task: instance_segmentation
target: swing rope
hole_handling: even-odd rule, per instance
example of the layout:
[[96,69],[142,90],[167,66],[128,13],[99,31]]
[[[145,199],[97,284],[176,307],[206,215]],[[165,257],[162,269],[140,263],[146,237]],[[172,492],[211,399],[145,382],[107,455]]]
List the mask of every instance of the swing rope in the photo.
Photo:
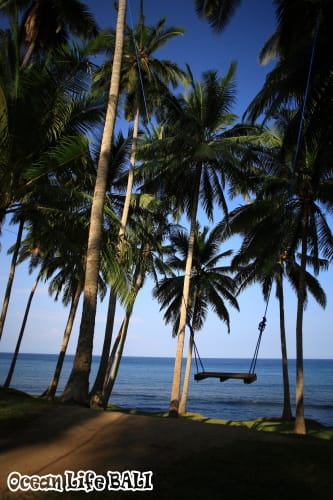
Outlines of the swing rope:
[[[321,10],[318,15],[316,25],[311,52],[306,84],[304,98],[302,106],[299,128],[297,137],[295,153],[293,158],[292,173],[288,190],[288,198],[290,198],[292,191],[292,183],[294,178],[298,160],[302,138],[303,126],[305,118],[305,112],[307,104],[310,88],[311,79],[318,37],[321,15]],[[253,374],[255,370],[261,341],[263,332],[266,326],[267,321],[266,316],[272,285],[271,283],[265,310],[263,317],[258,326],[259,335],[250,367],[249,374]],[[281,236],[280,247],[282,242],[283,236],[281,232]]]
[[195,341],[194,337],[194,333],[190,320],[189,316],[187,316],[187,320],[186,321],[187,325],[189,328],[193,346],[194,354],[196,368],[197,374],[199,371],[199,363],[200,365],[201,371],[205,372],[204,366],[202,361],[197,347]]
[[252,360],[250,365],[249,374],[254,374],[258,357],[260,345],[262,337],[263,332],[265,328],[267,320],[266,321],[266,316],[264,316],[258,326],[259,332],[259,334],[257,342]]

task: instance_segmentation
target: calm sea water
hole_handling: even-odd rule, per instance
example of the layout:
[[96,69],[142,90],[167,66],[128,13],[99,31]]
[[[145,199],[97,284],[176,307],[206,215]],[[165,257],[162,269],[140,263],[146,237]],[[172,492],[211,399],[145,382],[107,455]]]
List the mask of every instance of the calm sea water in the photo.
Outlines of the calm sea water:
[[[283,393],[282,384],[281,361],[276,359],[259,359],[256,366],[257,381],[249,386],[238,380],[230,380],[222,383],[217,379],[208,379],[198,382],[191,380],[187,410],[200,413],[208,417],[237,420],[250,419],[263,416],[279,417],[282,412]],[[167,411],[169,403],[174,360],[170,358],[124,357],[119,372],[110,402],[125,408],[133,408],[152,412]],[[326,425],[333,426],[333,360],[304,360],[305,386],[305,418],[314,419]],[[11,386],[32,394],[41,394],[46,388],[53,374],[57,355],[21,354],[18,359]],[[248,372],[251,360],[241,359],[203,359],[204,366],[206,371],[215,371]],[[11,359],[11,354],[0,354],[0,384],[3,384]],[[67,355],[58,391],[63,389],[72,366],[73,357]],[[292,401],[294,409],[295,360],[290,360],[289,365]],[[94,357],[90,381],[93,381],[98,365],[98,357]],[[196,370],[193,365],[192,373]]]

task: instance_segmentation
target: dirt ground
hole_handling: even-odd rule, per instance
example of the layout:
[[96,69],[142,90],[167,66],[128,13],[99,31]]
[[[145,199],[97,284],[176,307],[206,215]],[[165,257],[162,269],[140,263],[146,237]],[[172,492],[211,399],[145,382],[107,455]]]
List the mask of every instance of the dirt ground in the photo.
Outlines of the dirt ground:
[[71,406],[58,406],[32,420],[16,432],[5,435],[0,430],[0,495],[8,493],[7,476],[14,471],[28,475],[64,474],[64,471],[92,470],[98,474],[106,475],[110,471],[136,470],[141,472],[158,470],[189,456],[193,453],[202,453],[203,458],[213,448],[222,449],[234,441],[246,443],[253,440],[265,442],[269,446],[286,438],[282,436],[241,428],[231,427],[215,424],[205,424],[191,420],[140,416],[114,412],[102,412]]

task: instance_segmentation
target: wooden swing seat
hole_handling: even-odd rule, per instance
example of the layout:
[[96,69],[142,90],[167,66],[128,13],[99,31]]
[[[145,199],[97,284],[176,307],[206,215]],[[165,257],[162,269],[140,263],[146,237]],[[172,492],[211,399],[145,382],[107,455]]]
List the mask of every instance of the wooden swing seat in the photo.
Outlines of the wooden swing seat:
[[229,379],[238,379],[243,380],[244,384],[249,384],[256,381],[257,377],[255,373],[245,373],[223,372],[208,372],[205,371],[194,374],[194,379],[198,381],[208,378],[219,378],[221,383]]

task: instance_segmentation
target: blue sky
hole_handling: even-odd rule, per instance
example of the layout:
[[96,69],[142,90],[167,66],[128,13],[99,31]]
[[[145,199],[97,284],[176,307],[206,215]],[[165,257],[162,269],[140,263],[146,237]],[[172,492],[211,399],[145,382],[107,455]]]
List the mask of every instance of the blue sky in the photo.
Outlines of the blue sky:
[[[145,0],[144,7],[147,24],[154,24],[162,17],[166,17],[169,25],[185,27],[185,34],[171,42],[158,54],[160,58],[173,60],[183,67],[189,64],[195,77],[199,79],[203,71],[215,69],[223,76],[232,60],[238,62],[237,78],[238,98],[234,111],[240,117],[250,101],[260,89],[270,67],[262,67],[258,62],[258,54],[261,47],[274,30],[275,18],[272,2],[268,0],[243,0],[241,7],[224,33],[218,35],[213,34],[207,23],[197,17],[192,0]],[[240,312],[230,310],[231,318],[231,332],[228,336],[225,326],[211,312],[202,331],[197,334],[197,344],[201,357],[252,357],[258,334],[258,324],[265,310],[265,305],[259,287],[253,287],[239,296]],[[176,340],[171,337],[171,327],[165,325],[157,303],[152,299],[150,283],[148,282],[138,297],[131,322],[124,354],[129,355],[162,356],[175,356]],[[21,350],[23,352],[54,353],[58,352],[68,312],[60,302],[55,303],[48,295],[47,284],[40,284],[33,302]],[[332,269],[319,277],[327,294],[328,303],[325,311],[310,300],[305,312],[304,327],[304,356],[310,358],[331,358],[333,354],[333,340],[331,323],[333,290]],[[27,271],[26,265],[22,264],[18,269],[15,279],[11,303],[0,348],[2,352],[12,351],[15,345],[28,295],[34,279]],[[277,302],[273,292],[270,299],[267,315],[267,324],[260,351],[261,357],[280,357],[279,322]],[[7,279],[10,261],[6,254],[7,250],[15,241],[15,227],[6,224],[1,238],[2,250],[0,254],[0,302],[2,298]],[[287,290],[286,298],[288,353],[290,358],[295,357],[295,337],[296,303],[294,294]],[[115,14],[110,0],[89,0],[88,4],[102,27],[115,26]],[[102,343],[107,304],[107,300],[98,306],[95,332],[94,353],[99,354]],[[129,0],[128,23],[135,22],[140,0]],[[81,314],[79,309],[69,348],[70,353],[74,353]],[[118,308],[115,328],[119,327],[122,319],[122,310]],[[237,249],[234,241],[225,244],[225,249]],[[217,212],[215,223],[220,219]]]

